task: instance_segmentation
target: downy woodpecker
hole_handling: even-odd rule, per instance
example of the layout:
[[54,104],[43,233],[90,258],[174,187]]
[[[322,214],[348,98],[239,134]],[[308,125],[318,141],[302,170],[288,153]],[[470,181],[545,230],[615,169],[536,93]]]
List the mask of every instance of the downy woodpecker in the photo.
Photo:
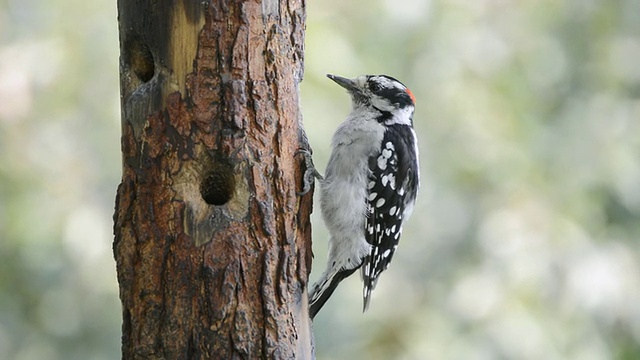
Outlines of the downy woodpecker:
[[310,290],[310,317],[314,317],[331,295],[341,281],[360,268],[364,284],[363,295],[363,312],[368,308],[372,291],[375,287],[379,276],[388,266],[398,245],[402,230],[402,225],[412,212],[419,184],[419,169],[417,141],[412,119],[414,111],[415,98],[408,88],[394,78],[384,75],[366,75],[351,79],[330,75],[326,76],[347,90],[352,100],[352,111],[332,136],[332,150],[324,179],[312,168],[308,173],[313,172],[320,180],[322,216],[330,234],[327,268]]

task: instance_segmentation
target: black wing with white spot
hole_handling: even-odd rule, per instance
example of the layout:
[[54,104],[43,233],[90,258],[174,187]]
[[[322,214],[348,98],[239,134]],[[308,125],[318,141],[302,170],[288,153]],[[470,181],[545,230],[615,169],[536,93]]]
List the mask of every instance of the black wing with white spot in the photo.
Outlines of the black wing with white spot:
[[366,223],[365,233],[366,239],[372,246],[370,254],[364,259],[362,270],[364,285],[364,311],[368,308],[371,292],[375,288],[378,277],[388,266],[397,247],[401,234],[403,221],[409,216],[415,201],[419,181],[417,151],[414,131],[408,125],[395,125],[389,127],[384,136],[380,153],[368,159],[371,172],[368,185],[368,217]]

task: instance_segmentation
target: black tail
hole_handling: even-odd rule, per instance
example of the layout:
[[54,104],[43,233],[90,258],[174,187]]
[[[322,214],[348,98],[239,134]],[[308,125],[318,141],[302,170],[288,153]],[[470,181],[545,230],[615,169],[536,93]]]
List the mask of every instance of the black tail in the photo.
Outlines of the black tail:
[[[330,297],[340,282],[355,272],[359,267],[355,267],[357,268],[351,269],[343,270],[337,273],[331,280],[328,286],[322,286],[318,289],[314,289],[314,292],[311,296],[311,300],[309,312],[310,312],[310,318],[313,319],[323,306]],[[316,295],[319,291],[320,295]]]

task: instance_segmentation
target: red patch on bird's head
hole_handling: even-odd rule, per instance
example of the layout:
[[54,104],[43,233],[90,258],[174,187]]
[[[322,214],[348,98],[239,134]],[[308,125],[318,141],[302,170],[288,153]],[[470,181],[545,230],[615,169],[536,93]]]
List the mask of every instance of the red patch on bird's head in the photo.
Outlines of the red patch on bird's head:
[[411,91],[410,89],[406,88],[406,92],[412,100],[414,104],[416,103],[416,99],[414,95]]

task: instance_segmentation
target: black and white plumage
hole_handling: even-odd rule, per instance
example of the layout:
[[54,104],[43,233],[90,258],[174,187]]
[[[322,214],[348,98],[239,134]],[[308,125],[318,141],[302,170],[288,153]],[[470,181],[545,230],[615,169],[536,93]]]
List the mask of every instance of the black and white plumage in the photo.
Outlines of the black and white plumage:
[[368,75],[350,79],[329,75],[328,77],[346,89],[351,95],[353,107],[351,113],[335,132],[332,141],[332,151],[324,178],[320,183],[322,216],[330,233],[327,269],[310,290],[310,316],[314,317],[342,280],[361,268],[364,285],[364,311],[368,308],[371,292],[375,287],[379,276],[388,266],[398,245],[403,223],[411,215],[419,184],[419,174],[417,141],[412,120],[415,102],[413,95],[404,85],[394,78],[383,75]]

